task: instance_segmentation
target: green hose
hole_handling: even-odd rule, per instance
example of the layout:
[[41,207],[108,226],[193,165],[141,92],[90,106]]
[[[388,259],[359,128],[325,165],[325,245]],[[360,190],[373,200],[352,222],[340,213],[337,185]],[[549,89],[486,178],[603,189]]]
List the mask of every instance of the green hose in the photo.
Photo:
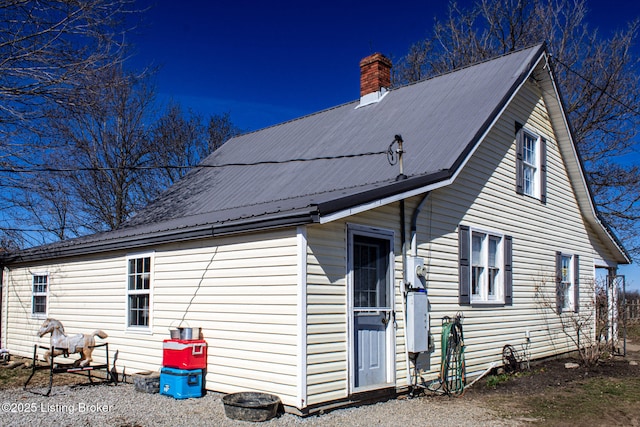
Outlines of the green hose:
[[464,392],[465,378],[464,344],[461,320],[461,315],[452,320],[446,316],[443,320],[441,339],[441,365],[440,380],[442,389],[446,395],[460,395]]

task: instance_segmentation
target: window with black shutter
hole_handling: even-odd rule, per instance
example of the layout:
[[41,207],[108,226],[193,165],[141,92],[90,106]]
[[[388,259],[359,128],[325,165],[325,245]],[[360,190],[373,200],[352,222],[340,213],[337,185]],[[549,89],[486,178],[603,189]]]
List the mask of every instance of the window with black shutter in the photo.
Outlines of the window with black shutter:
[[512,305],[513,301],[512,246],[512,237],[477,229],[464,225],[459,225],[459,305],[484,304]]
[[547,143],[546,139],[530,131],[526,130],[522,124],[516,122],[516,193],[525,195],[539,199],[542,203],[546,203],[547,197]]

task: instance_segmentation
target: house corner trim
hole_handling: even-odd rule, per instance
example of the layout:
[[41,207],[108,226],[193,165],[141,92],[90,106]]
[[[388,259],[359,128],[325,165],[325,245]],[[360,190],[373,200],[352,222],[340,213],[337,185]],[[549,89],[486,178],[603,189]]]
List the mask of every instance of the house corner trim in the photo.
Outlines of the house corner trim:
[[307,395],[307,244],[307,230],[306,226],[297,226],[297,264],[298,268],[297,291],[297,327],[298,339],[297,343],[298,347],[297,351],[298,365],[297,398],[299,409],[303,409],[308,406]]

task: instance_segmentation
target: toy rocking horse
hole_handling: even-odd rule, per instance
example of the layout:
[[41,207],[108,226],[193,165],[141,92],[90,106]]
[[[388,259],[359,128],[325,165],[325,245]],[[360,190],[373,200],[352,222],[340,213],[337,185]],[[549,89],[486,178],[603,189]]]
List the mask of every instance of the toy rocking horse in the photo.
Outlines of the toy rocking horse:
[[51,349],[44,354],[44,360],[48,362],[54,357],[60,355],[68,356],[69,354],[80,353],[82,357],[74,363],[74,365],[84,367],[89,366],[92,360],[91,356],[95,345],[95,335],[104,340],[108,336],[103,330],[96,330],[90,334],[78,334],[71,336],[65,335],[64,327],[59,320],[48,318],[42,325],[38,333],[39,337],[41,337],[48,333],[51,333],[50,342]]

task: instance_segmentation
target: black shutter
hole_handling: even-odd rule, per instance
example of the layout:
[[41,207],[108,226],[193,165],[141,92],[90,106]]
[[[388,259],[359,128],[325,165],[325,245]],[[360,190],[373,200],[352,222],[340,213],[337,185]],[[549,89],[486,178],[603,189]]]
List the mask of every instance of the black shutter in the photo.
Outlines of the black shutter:
[[580,304],[579,297],[579,280],[580,274],[579,276],[580,271],[579,264],[579,255],[575,254],[574,257],[574,312],[579,314],[579,308]]
[[471,280],[470,263],[471,252],[470,247],[470,230],[468,226],[459,225],[459,305],[470,305],[470,278]]
[[540,162],[541,166],[540,181],[541,199],[540,199],[543,204],[546,204],[547,200],[547,151],[546,147],[547,143],[546,139],[542,138],[540,140]]
[[516,122],[515,126],[516,136],[516,190],[517,194],[524,194],[524,169],[523,156],[524,134],[523,125]]
[[556,279],[555,277],[556,283],[556,310],[558,314],[562,313],[563,302],[564,294],[562,290],[562,256],[561,252],[556,252]]
[[504,245],[504,291],[505,305],[509,306],[513,305],[513,284],[512,261],[512,236],[505,236]]

